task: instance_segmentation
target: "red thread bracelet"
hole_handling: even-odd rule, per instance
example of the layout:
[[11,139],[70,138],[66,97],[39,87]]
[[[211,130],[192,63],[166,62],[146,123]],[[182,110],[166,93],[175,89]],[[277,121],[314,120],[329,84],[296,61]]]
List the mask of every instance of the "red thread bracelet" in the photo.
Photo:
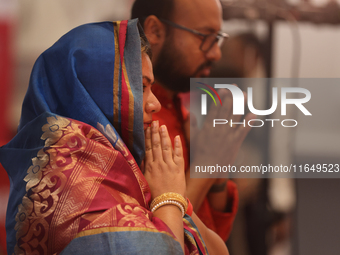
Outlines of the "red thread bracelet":
[[193,211],[193,207],[189,199],[187,198],[188,205],[186,213],[187,214],[190,216],[192,216]]

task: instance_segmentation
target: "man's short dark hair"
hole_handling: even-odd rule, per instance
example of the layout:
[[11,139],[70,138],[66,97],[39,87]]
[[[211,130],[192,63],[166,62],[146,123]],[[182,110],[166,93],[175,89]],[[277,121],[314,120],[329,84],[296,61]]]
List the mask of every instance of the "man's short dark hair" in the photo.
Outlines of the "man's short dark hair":
[[131,12],[131,19],[138,18],[143,27],[144,27],[144,22],[147,17],[151,15],[154,15],[159,18],[171,20],[171,16],[174,8],[174,1],[176,0],[135,0]]

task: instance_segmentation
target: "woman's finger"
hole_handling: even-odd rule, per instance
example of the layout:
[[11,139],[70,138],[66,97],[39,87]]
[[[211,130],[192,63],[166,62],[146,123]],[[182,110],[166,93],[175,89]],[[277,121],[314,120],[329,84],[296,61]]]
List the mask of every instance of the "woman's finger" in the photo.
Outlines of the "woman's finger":
[[160,128],[161,143],[163,159],[166,163],[169,163],[173,161],[172,150],[172,145],[171,140],[168,133],[167,129],[165,125],[162,125]]
[[174,140],[174,144],[173,159],[175,163],[175,164],[179,166],[179,165],[183,164],[184,161],[183,156],[183,150],[181,140],[179,135],[177,135]]
[[145,132],[145,163],[148,163],[153,161],[152,147],[151,138],[151,131],[150,127],[148,127]]
[[159,123],[158,121],[154,121],[152,122],[151,133],[151,140],[153,157],[153,161],[160,160],[158,161],[163,161],[162,153],[161,142],[159,131]]

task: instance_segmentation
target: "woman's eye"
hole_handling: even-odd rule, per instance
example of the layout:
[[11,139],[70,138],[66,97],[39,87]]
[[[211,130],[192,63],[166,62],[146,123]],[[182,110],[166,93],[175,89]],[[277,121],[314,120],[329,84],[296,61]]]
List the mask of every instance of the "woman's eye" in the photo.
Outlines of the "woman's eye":
[[143,91],[144,93],[147,86],[143,85]]

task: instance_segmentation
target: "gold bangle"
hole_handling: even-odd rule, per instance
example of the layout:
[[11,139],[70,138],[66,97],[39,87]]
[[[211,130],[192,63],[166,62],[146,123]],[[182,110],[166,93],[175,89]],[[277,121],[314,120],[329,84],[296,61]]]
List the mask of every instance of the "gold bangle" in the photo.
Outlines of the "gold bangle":
[[168,193],[163,193],[163,194],[155,198],[152,202],[150,206],[150,208],[153,208],[155,205],[165,201],[175,201],[179,203],[183,207],[184,211],[185,212],[186,212],[188,205],[187,200],[181,195],[177,193],[171,192],[166,192]]
[[153,214],[156,210],[165,205],[173,205],[177,206],[180,210],[183,218],[185,214],[185,212],[183,207],[179,202],[170,200],[165,200],[167,201],[163,201],[157,204],[152,207],[151,211]]

